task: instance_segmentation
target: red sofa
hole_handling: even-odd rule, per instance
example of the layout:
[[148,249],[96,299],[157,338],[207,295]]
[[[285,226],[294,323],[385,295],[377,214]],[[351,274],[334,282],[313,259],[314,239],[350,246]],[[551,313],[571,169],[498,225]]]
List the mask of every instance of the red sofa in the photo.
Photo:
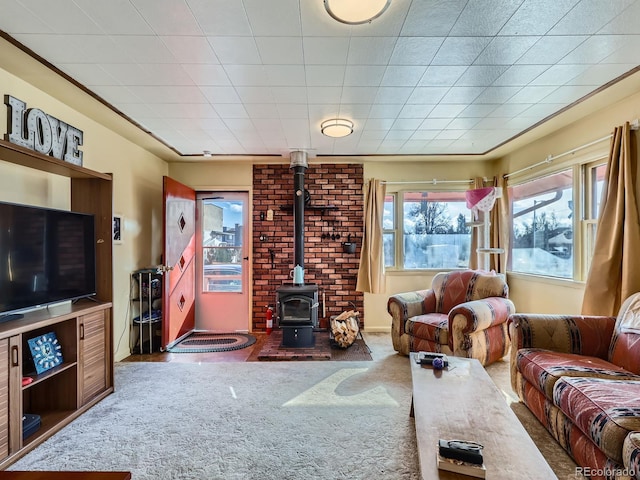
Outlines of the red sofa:
[[627,298],[616,317],[526,314],[514,314],[509,317],[509,331],[512,343],[511,360],[511,380],[513,389],[524,403],[582,469],[588,479],[640,478],[640,471],[636,471],[640,463],[640,417],[640,292]]

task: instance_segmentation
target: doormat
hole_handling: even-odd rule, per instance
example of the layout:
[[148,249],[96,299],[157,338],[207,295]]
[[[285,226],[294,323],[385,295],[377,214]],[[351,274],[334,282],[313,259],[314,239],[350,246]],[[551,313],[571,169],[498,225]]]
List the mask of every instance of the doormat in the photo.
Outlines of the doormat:
[[235,333],[223,334],[203,332],[193,332],[176,344],[166,349],[171,353],[193,353],[222,352],[241,349],[252,345],[256,342],[256,338],[252,335],[248,334]]
[[294,348],[282,346],[282,330],[274,330],[267,338],[258,354],[248,360],[271,361],[290,361],[294,360],[301,361],[306,360],[327,361],[331,360],[336,361],[371,361],[372,359],[369,349],[363,339],[359,338],[351,346],[346,349],[336,347],[332,347],[328,331],[322,331],[314,332],[315,344],[313,347],[303,348]]

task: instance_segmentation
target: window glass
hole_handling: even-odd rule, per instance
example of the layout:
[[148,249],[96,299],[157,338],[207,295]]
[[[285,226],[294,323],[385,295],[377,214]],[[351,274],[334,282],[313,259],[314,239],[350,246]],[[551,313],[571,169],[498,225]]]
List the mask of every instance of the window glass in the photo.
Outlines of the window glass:
[[594,192],[592,199],[592,218],[597,219],[599,215],[600,211],[600,206],[602,198],[602,195],[605,183],[606,165],[604,164],[592,168],[592,192]]
[[573,170],[566,170],[559,173],[541,178],[509,188],[512,205],[512,232],[510,261],[511,271],[567,278],[573,278],[574,231],[573,226]]
[[395,266],[396,233],[395,210],[395,195],[386,195],[384,201],[383,224],[383,244],[384,264],[385,268],[391,267]]
[[403,225],[403,269],[445,269],[464,268],[468,267],[471,235],[471,229],[466,224],[471,218],[470,210],[466,207],[465,192],[404,192],[402,197]]

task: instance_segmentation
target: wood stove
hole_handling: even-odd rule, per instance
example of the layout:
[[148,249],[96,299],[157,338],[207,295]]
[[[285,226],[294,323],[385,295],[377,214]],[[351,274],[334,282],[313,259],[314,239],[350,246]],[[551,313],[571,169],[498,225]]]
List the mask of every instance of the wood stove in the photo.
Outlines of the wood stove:
[[286,284],[276,289],[276,313],[278,321],[278,325],[283,332],[283,339],[282,346],[298,348],[311,347],[315,344],[313,332],[318,323],[318,286],[314,284],[295,285]]

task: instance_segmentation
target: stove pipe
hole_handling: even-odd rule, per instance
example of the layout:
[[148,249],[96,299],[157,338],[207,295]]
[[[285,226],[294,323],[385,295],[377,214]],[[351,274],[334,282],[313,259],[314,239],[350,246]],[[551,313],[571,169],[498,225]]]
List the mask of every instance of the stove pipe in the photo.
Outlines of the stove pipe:
[[290,167],[294,172],[294,193],[293,204],[294,226],[294,267],[298,265],[304,269],[304,218],[305,190],[304,186],[305,172],[308,166],[307,157],[307,153],[303,151],[292,151],[290,157]]

